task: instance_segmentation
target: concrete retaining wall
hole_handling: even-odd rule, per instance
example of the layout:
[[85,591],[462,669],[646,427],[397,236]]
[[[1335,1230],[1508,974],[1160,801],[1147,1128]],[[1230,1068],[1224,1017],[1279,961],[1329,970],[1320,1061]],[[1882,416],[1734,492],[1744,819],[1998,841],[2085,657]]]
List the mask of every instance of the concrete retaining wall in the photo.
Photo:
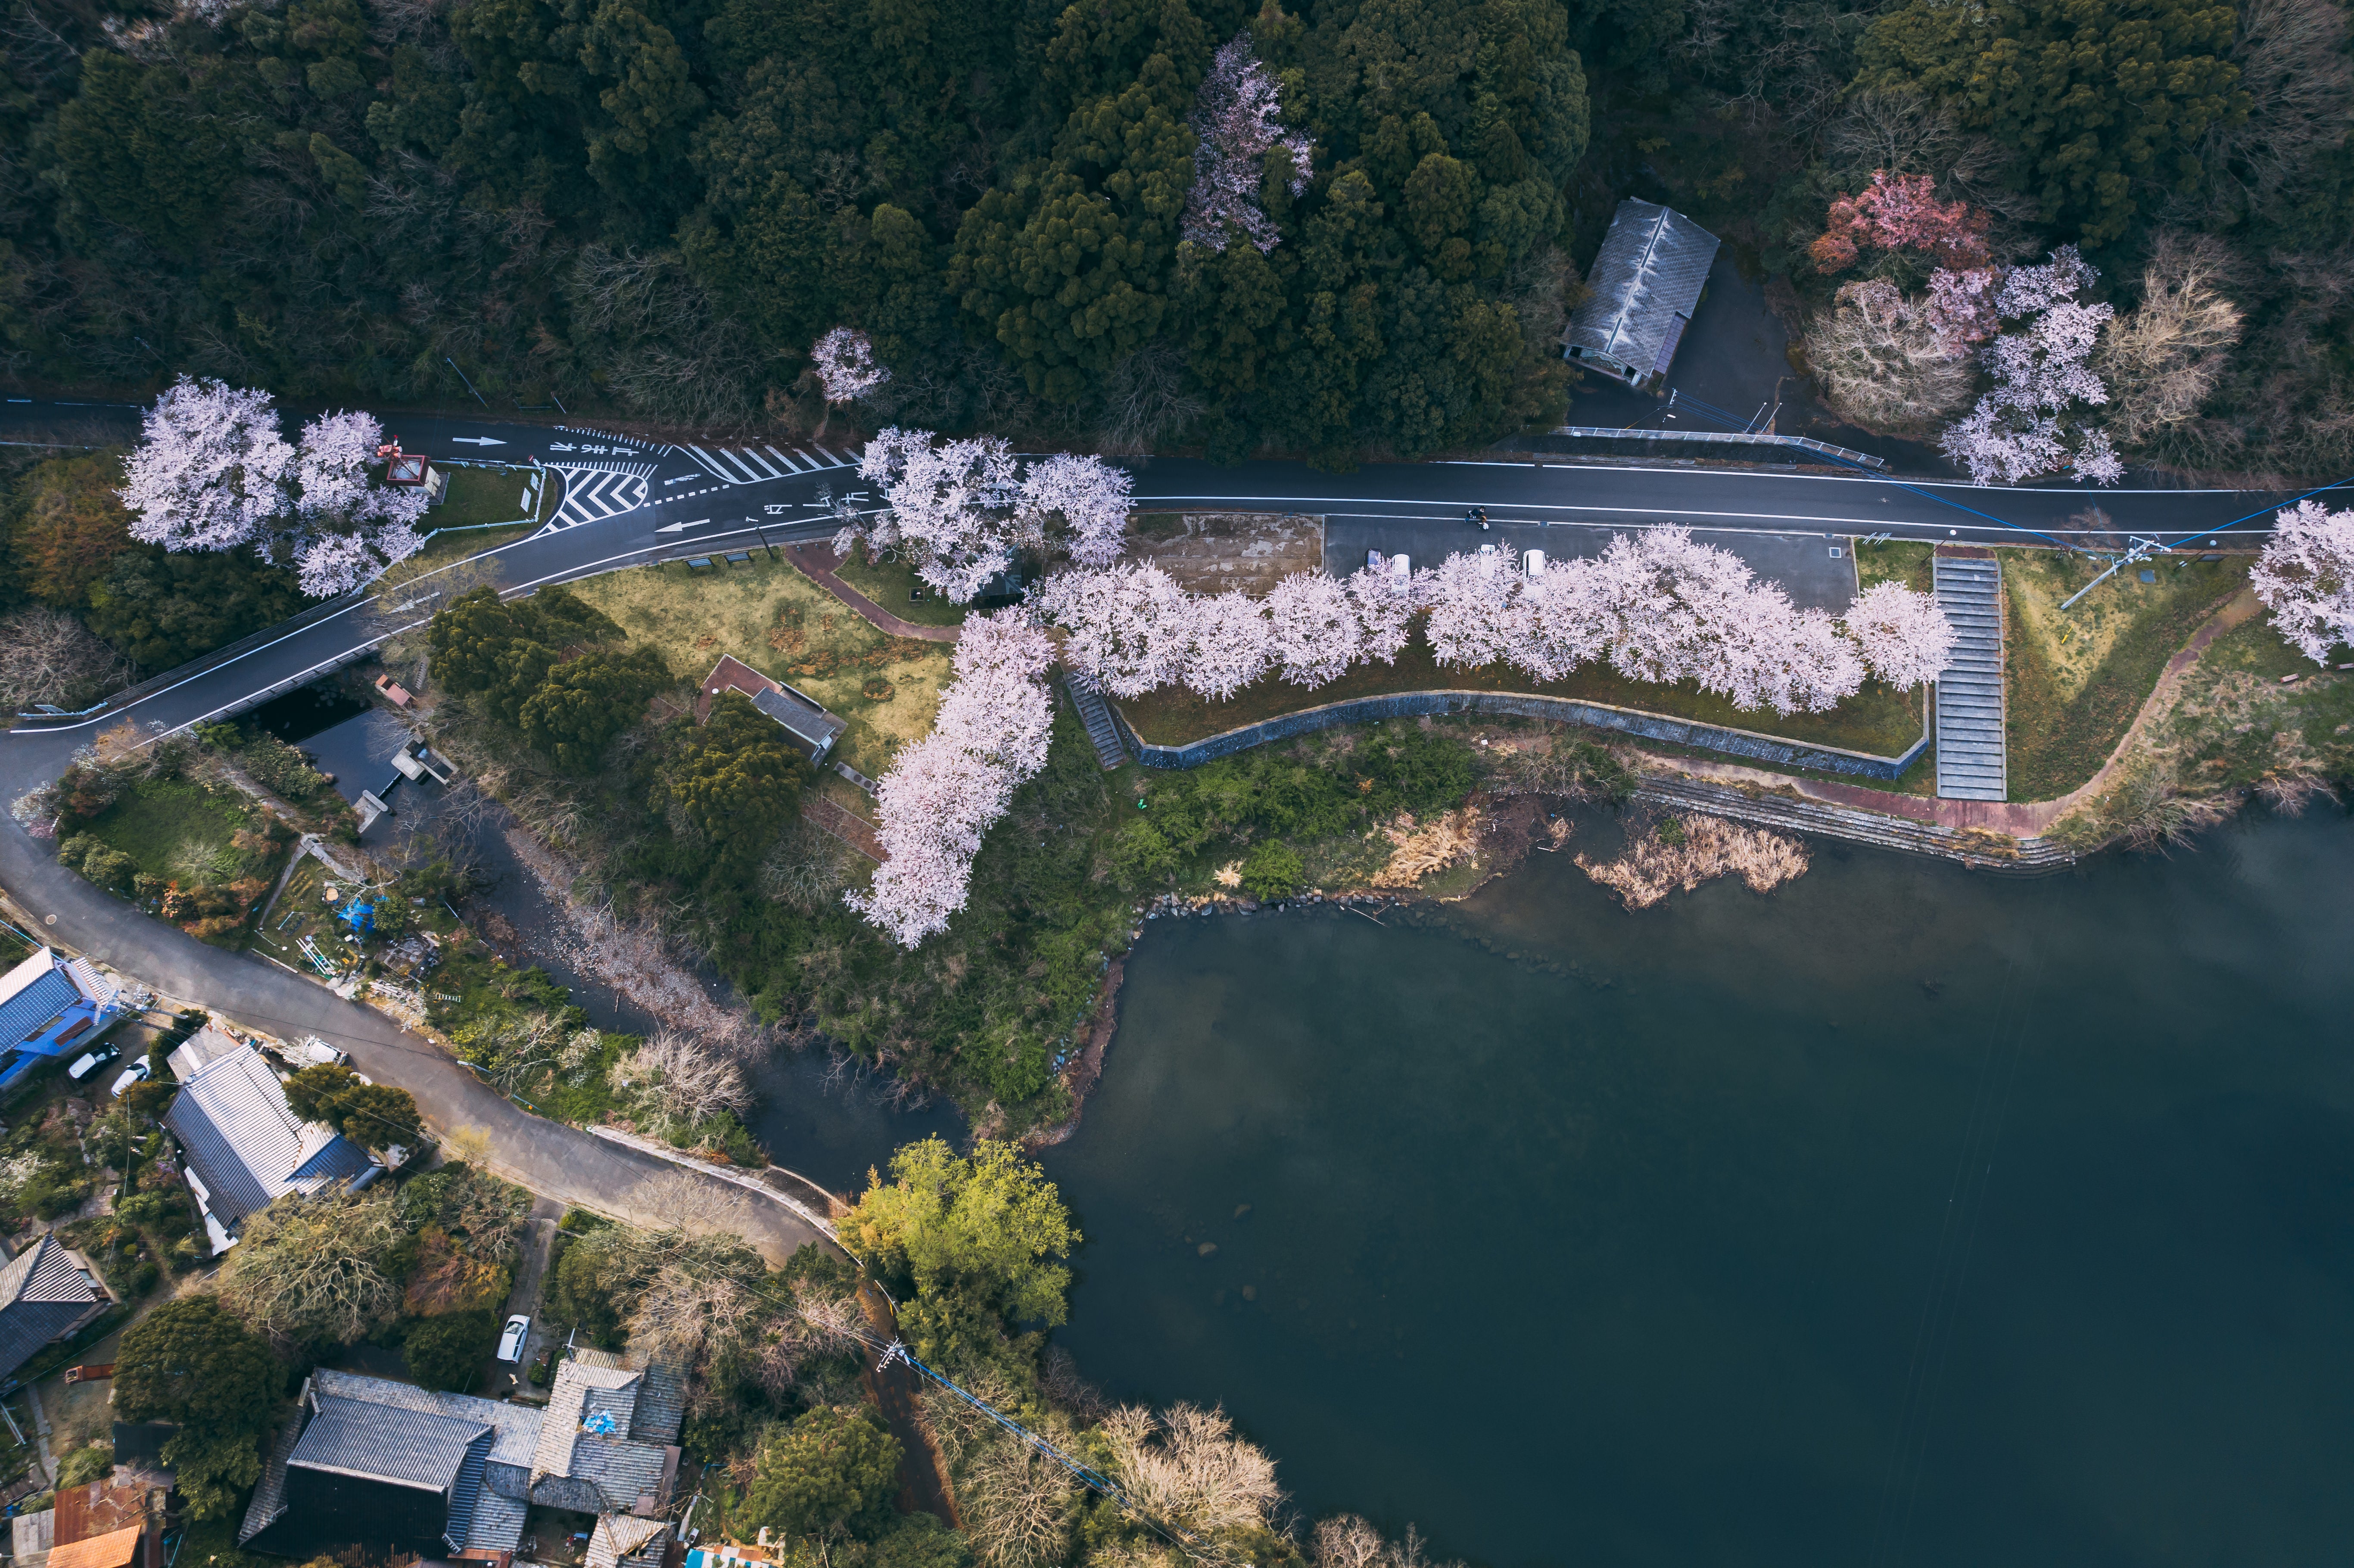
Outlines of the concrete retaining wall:
[[1423,715],[1488,715],[1522,716],[1577,725],[1752,759],[1860,778],[1895,780],[1920,757],[1931,739],[1927,732],[1903,754],[1893,758],[1797,743],[1768,736],[1581,701],[1523,694],[1441,690],[1357,699],[1322,705],[1225,732],[1182,747],[1156,746],[1142,742],[1116,705],[1113,710],[1123,740],[1144,767],[1186,769],[1260,745],[1340,726]]

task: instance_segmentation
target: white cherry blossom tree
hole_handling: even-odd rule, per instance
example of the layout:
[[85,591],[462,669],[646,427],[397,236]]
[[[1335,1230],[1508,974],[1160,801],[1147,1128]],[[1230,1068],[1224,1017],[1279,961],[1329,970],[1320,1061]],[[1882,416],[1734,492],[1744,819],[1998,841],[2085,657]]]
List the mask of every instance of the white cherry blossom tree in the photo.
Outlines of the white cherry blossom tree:
[[810,349],[811,369],[826,408],[815,438],[822,440],[833,411],[839,405],[864,397],[891,380],[891,372],[875,360],[871,342],[865,333],[839,325],[823,334]]
[[1265,674],[1269,663],[1272,630],[1257,600],[1236,589],[1223,594],[1192,600],[1193,644],[1182,678],[1186,686],[1209,700],[1225,701]]
[[1499,552],[1451,556],[1437,567],[1416,574],[1416,598],[1429,613],[1425,632],[1440,663],[1477,668],[1501,657],[1511,638],[1511,611],[1515,581]]
[[2113,306],[2079,302],[2077,295],[2099,275],[2072,246],[2062,246],[2044,264],[2013,269],[2004,277],[1992,306],[1999,318],[2026,324],[1995,338],[1980,355],[1996,383],[1962,419],[1946,429],[1940,448],[1978,482],[2014,483],[2066,467],[2079,479],[2113,484],[2124,471],[2105,434],[2082,422],[2076,409],[2106,404],[2109,392],[2090,363],[2103,327],[2114,314]]
[[2251,585],[2270,613],[2273,627],[2315,662],[2326,664],[2334,645],[2354,646],[2354,510],[2330,512],[2310,498],[2277,513],[2274,533],[2251,572]]
[[1062,657],[1066,666],[1089,677],[1113,696],[1133,697],[1182,678],[1193,649],[1195,615],[1193,603],[1165,570],[1150,564],[1125,563],[1107,569],[1080,569],[1050,577],[1034,590],[1031,602],[1037,613],[1067,632]]
[[1859,593],[1841,622],[1846,632],[1856,642],[1872,673],[1889,684],[1905,692],[1938,678],[1950,661],[1955,642],[1955,628],[1935,599],[1892,581],[1882,581]]
[[346,592],[376,577],[386,567],[416,553],[424,542],[414,527],[429,504],[422,487],[391,486],[372,481],[368,472],[385,439],[380,422],[365,412],[337,412],[304,426],[296,454],[297,521],[290,539],[302,592],[321,599]]
[[988,582],[1011,566],[1015,549],[1035,541],[1015,514],[1020,487],[1010,446],[1000,437],[941,440],[929,432],[888,428],[864,448],[858,469],[861,478],[880,487],[887,511],[871,525],[845,528],[835,543],[842,549],[862,537],[875,546],[906,549],[920,578],[954,602],[970,603]]
[[1312,689],[1337,680],[1364,652],[1365,631],[1347,585],[1320,572],[1306,572],[1284,578],[1265,601],[1270,622],[1269,653],[1286,682]]
[[988,829],[1004,813],[1016,789],[1044,766],[1052,724],[1052,704],[1041,679],[1054,658],[1053,645],[1023,610],[969,617],[960,630],[952,673],[931,735],[902,750],[877,785],[879,838],[886,855],[867,890],[846,893],[844,901],[901,946],[911,949],[947,926],[969,897],[971,865]]
[[228,550],[256,542],[288,508],[287,482],[295,459],[293,450],[280,435],[273,398],[266,392],[231,387],[217,380],[195,381],[184,376],[144,414],[142,442],[124,462],[125,482],[119,497],[135,515],[129,530],[134,538],[176,552]]
[[1366,567],[1347,579],[1348,596],[1363,633],[1360,656],[1375,662],[1392,663],[1409,641],[1416,604],[1411,584],[1384,568]]
[[1128,471],[1093,455],[1055,454],[1033,466],[1023,478],[1019,505],[1027,527],[1042,537],[1059,521],[1064,545],[1075,561],[1084,567],[1108,567],[1119,556],[1127,522],[1132,480]]
[[1237,228],[1263,253],[1280,243],[1280,228],[1263,208],[1261,196],[1270,150],[1283,147],[1290,168],[1285,184],[1293,197],[1305,191],[1312,174],[1313,143],[1305,132],[1286,132],[1281,124],[1280,86],[1256,56],[1250,36],[1245,31],[1218,49],[1200,87],[1190,122],[1197,136],[1194,181],[1189,190],[1181,230],[1185,239],[1220,252],[1227,247],[1230,226]]
[[1611,623],[1606,580],[1594,561],[1577,557],[1551,563],[1522,588],[1511,620],[1506,657],[1538,681],[1563,680],[1578,666],[1600,658],[1606,650]]

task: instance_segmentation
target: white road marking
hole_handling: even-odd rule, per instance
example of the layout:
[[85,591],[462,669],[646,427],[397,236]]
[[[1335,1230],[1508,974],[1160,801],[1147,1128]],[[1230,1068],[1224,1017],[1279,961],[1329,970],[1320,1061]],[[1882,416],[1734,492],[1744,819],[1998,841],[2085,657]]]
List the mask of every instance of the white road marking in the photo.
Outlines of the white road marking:
[[762,450],[773,458],[790,472],[797,473],[804,471],[791,458],[781,452],[772,445],[764,445]]

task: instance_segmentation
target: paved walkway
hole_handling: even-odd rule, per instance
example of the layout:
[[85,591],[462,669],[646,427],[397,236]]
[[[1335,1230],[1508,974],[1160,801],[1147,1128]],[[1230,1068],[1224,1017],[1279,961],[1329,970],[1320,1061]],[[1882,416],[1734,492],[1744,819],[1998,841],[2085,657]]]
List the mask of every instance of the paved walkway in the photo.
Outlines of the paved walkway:
[[881,846],[876,825],[832,801],[812,794],[804,794],[801,805],[801,814],[832,835],[879,864],[886,858]]
[[882,608],[841,579],[834,571],[843,559],[827,542],[794,544],[787,547],[787,558],[802,572],[846,603],[870,623],[893,635],[936,642],[953,643],[959,639],[959,629],[918,625],[903,619]]
[[1689,758],[1661,759],[1661,766],[1699,778],[1776,788],[1794,786],[1803,797],[1955,828],[1983,828],[2023,838],[2038,836],[2079,806],[2106,791],[2135,745],[2175,705],[2185,674],[2217,639],[2261,613],[2262,607],[2251,590],[2243,588],[2218,609],[2170,661],[2127,732],[2093,779],[2061,799],[2031,802],[1967,800],[1912,796],[1825,780],[1799,779],[1739,765]]
[[350,1053],[355,1066],[370,1078],[410,1091],[429,1126],[444,1138],[470,1127],[488,1139],[487,1165],[499,1175],[557,1202],[652,1228],[677,1224],[687,1219],[739,1234],[773,1263],[780,1263],[801,1245],[822,1238],[779,1204],[529,1113],[500,1097],[429,1037],[257,957],[212,948],[106,894],[55,862],[51,845],[32,839],[11,818],[0,813],[0,879],[33,935],[80,951],[175,1000],[201,1005],[261,1033],[290,1041],[313,1033]]

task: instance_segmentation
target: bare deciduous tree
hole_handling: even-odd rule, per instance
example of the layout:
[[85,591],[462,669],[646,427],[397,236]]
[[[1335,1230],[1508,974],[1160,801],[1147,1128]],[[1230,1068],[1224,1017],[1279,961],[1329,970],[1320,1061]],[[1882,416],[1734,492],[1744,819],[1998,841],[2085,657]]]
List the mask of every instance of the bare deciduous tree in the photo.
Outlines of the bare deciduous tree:
[[1320,1521],[1313,1531],[1309,1553],[1313,1568],[1459,1568],[1459,1564],[1432,1563],[1425,1553],[1424,1542],[1411,1524],[1402,1539],[1394,1542],[1384,1538],[1377,1528],[1358,1515],[1340,1515]]
[[1274,1461],[1261,1448],[1235,1435],[1231,1419],[1220,1409],[1206,1410],[1181,1403],[1158,1418],[1143,1407],[1124,1406],[1107,1416],[1099,1431],[1110,1449],[1113,1471],[1145,1510],[1197,1536],[1213,1537],[1266,1526],[1284,1496],[1276,1482]]
[[1067,1471],[1027,1445],[1005,1436],[980,1449],[958,1482],[958,1498],[966,1517],[968,1536],[982,1568],[1046,1568],[1066,1559],[1076,1502],[1076,1487]]
[[1886,280],[1870,280],[1842,286],[1833,310],[1817,319],[1804,344],[1808,363],[1822,384],[1827,399],[1837,411],[1861,427],[1894,433],[1921,432],[1956,412],[1969,399],[1975,371],[1967,357],[1953,354],[1926,313],[1906,300]]
[[218,1278],[222,1300],[259,1330],[285,1342],[355,1341],[388,1319],[399,1307],[400,1287],[381,1265],[401,1234],[389,1191],[361,1196],[283,1197],[247,1219],[241,1236]]
[[0,708],[14,709],[41,703],[77,709],[128,680],[131,671],[128,662],[67,613],[40,606],[27,606],[0,620]]
[[752,1104],[752,1093],[738,1064],[708,1046],[673,1030],[663,1029],[616,1063],[611,1074],[616,1082],[627,1086],[633,1098],[653,1109],[661,1117],[694,1126],[724,1110],[744,1111]]
[[2192,420],[2218,380],[2228,351],[2241,340],[2242,310],[2221,291],[2232,270],[2232,258],[2221,239],[2168,229],[2158,232],[2144,275],[2142,303],[2109,323],[2093,364],[2110,387],[2112,402],[2106,426],[2118,443],[2137,447],[2167,429]]

